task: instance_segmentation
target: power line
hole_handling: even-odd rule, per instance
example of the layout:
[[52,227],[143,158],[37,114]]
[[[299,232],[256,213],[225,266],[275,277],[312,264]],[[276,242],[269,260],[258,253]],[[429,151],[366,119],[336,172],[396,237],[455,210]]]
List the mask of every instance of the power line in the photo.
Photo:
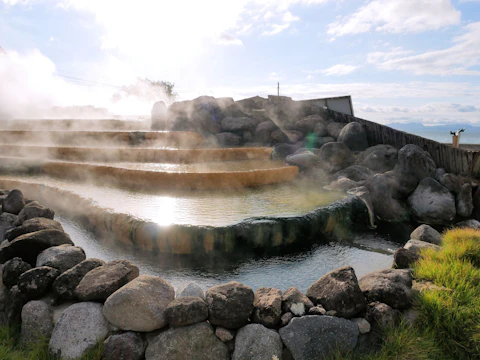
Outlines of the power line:
[[77,85],[93,87],[106,87],[118,89],[123,89],[121,88],[123,87],[110,84],[101,83],[96,81],[88,80],[61,74],[59,73],[55,73],[54,76],[62,78],[66,81]]

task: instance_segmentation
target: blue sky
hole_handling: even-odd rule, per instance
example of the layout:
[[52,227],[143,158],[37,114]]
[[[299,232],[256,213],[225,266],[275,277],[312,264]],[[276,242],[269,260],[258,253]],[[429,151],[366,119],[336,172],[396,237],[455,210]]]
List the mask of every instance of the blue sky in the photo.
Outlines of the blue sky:
[[243,97],[276,93],[277,80],[281,85],[281,92],[296,99],[343,95],[352,95],[357,116],[380,122],[467,123],[480,123],[480,0],[228,0],[125,1],[101,0],[0,0],[0,44],[10,55],[9,63],[0,67],[4,90],[19,89],[15,102],[67,105],[91,105],[105,106],[116,112],[149,113],[149,103],[131,99],[121,104],[110,102],[116,87],[133,83],[137,76],[174,82],[181,99],[203,95]]

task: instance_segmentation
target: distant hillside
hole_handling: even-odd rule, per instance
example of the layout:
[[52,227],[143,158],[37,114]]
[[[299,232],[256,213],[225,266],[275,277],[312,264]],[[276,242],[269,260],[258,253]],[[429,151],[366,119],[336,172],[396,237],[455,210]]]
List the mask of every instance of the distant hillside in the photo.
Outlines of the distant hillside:
[[388,126],[395,129],[411,133],[418,131],[424,132],[425,131],[433,132],[436,131],[441,132],[445,131],[448,133],[451,131],[455,131],[464,127],[466,132],[470,130],[476,132],[480,131],[480,126],[467,125],[461,124],[450,124],[430,126],[426,126],[420,123],[392,123],[390,124],[385,124]]
[[394,123],[386,125],[395,129],[427,138],[443,143],[452,143],[452,137],[449,131],[456,131],[464,127],[466,131],[461,134],[460,142],[464,144],[480,144],[480,126],[457,124],[451,124],[431,126],[426,126],[420,123]]

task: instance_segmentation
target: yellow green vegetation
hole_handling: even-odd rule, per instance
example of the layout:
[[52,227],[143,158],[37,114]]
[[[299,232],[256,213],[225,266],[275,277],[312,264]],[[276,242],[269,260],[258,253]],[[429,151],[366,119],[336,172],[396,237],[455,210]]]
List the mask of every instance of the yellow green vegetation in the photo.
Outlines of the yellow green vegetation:
[[443,246],[441,252],[430,249],[422,251],[422,258],[414,265],[413,272],[416,281],[429,281],[432,285],[415,295],[413,308],[419,311],[419,317],[414,326],[402,323],[397,327],[383,330],[385,342],[381,350],[375,354],[365,355],[350,354],[345,356],[335,355],[331,359],[342,360],[457,360],[467,360],[480,359],[480,231],[471,229],[454,229],[446,232],[443,236]]

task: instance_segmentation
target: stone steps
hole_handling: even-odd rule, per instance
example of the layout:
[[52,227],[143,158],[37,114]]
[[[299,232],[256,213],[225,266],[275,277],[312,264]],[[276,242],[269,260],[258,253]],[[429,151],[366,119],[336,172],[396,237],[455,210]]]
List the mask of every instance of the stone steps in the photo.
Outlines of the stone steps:
[[169,171],[169,166],[148,163],[144,164],[130,163],[111,164],[55,161],[36,158],[2,157],[0,161],[0,166],[8,170],[3,173],[14,172],[41,173],[52,177],[94,182],[104,185],[119,186],[139,191],[157,191],[163,189],[230,189],[264,185],[292,181],[298,174],[299,168],[285,165],[280,162],[248,160],[230,163],[213,163],[209,166],[191,166],[173,165]]
[[129,120],[107,119],[15,119],[17,120],[3,121],[0,122],[0,129],[21,130],[50,130],[54,129],[59,130],[104,130],[133,130],[150,131],[150,121],[142,120]]
[[270,160],[272,148],[217,148],[209,149],[205,148],[201,149],[167,149],[136,147],[85,147],[30,145],[0,144],[0,155],[10,157],[36,157],[51,160],[55,160],[97,162],[124,162],[155,163],[172,163],[185,164],[224,161],[265,160]]
[[193,132],[176,132],[154,131],[114,131],[76,130],[72,131],[62,130],[40,130],[36,131],[26,130],[0,130],[0,144],[23,145],[62,145],[87,147],[122,146],[164,147],[183,148],[196,148],[205,144],[202,136]]

